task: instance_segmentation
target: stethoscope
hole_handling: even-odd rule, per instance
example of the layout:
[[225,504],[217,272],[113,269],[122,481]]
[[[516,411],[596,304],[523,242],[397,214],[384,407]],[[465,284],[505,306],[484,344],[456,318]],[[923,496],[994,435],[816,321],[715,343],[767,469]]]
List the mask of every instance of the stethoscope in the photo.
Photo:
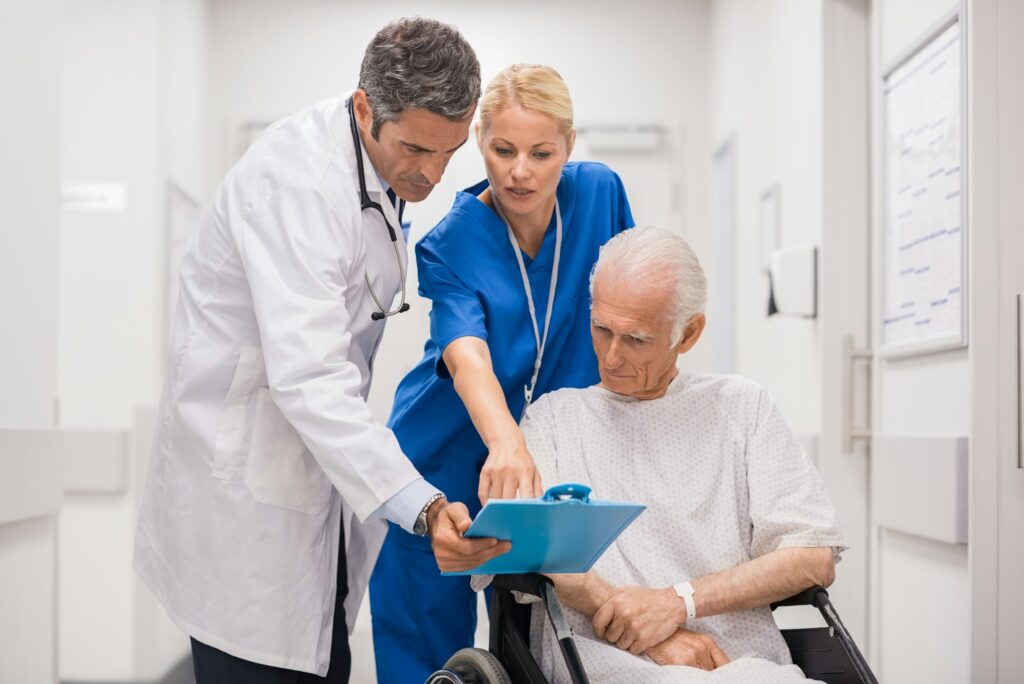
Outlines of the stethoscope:
[[[350,125],[359,179],[359,186],[361,213],[372,208],[380,214],[388,230],[398,266],[401,280],[401,293],[399,306],[393,310],[386,308],[375,292],[368,275],[364,274],[365,281],[370,293],[371,297],[379,310],[371,313],[371,318],[375,321],[379,321],[389,317],[409,310],[410,306],[406,301],[406,271],[399,250],[396,231],[389,221],[381,205],[371,200],[367,191],[362,154],[361,142],[354,112],[354,107],[351,97],[346,104],[349,111]],[[406,204],[405,200],[400,200],[398,209],[399,223]]]
[[559,203],[556,195],[554,209],[556,221],[556,241],[543,334],[539,328],[532,291],[521,249],[510,224],[501,209],[496,197],[492,196],[493,203],[497,214],[505,224],[509,240],[516,256],[525,292],[537,348],[537,352],[529,386],[524,386],[525,401],[520,418],[521,422],[532,401],[538,380],[549,331],[557,285],[563,227]]

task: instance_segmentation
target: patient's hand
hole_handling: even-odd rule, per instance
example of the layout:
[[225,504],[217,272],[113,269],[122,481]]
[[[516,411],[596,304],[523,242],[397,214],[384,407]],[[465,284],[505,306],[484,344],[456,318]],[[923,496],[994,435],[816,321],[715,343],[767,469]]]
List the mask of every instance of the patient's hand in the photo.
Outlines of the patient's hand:
[[700,668],[709,671],[726,664],[731,661],[710,636],[685,629],[679,629],[669,638],[646,651],[646,655],[659,665],[681,665]]
[[685,603],[672,588],[660,589],[647,589],[633,586],[619,588],[594,614],[592,624],[597,635],[634,654],[639,654],[671,637],[686,619]]

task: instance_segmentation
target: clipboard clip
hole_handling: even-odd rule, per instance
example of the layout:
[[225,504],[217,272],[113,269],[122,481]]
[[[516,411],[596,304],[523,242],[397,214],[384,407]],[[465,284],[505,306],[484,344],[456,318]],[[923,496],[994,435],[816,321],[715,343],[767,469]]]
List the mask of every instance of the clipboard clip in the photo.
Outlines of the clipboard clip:
[[588,504],[591,491],[590,487],[584,485],[571,483],[565,483],[549,488],[545,493],[542,500],[548,502],[572,500],[578,500]]

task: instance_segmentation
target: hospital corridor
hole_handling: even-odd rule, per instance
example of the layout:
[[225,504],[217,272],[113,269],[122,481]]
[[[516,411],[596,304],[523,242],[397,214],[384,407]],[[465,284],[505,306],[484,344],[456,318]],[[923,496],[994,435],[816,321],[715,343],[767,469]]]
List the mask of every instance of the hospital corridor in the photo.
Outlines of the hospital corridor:
[[0,548],[0,684],[641,684],[832,682],[903,684],[1021,684],[1024,672],[1024,0],[482,0],[0,0]]

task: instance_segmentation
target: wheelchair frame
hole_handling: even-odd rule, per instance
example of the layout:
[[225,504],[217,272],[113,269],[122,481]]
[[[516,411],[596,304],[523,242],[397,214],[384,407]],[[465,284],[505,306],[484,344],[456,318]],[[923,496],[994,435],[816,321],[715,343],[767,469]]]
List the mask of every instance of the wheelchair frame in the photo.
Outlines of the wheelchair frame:
[[[538,573],[495,576],[492,586],[489,650],[503,666],[512,684],[549,684],[529,650],[530,625],[532,605],[517,604],[512,592],[517,591],[541,598],[559,643],[560,648],[573,684],[590,684],[573,639],[572,632],[564,616],[550,579]],[[773,610],[780,606],[807,605],[816,607],[826,622],[826,627],[781,630],[793,660],[809,679],[816,679],[831,684],[878,684],[875,676],[840,618],[824,588],[816,586],[770,606]],[[442,669],[427,682],[463,682],[457,677],[446,679],[448,671]]]

